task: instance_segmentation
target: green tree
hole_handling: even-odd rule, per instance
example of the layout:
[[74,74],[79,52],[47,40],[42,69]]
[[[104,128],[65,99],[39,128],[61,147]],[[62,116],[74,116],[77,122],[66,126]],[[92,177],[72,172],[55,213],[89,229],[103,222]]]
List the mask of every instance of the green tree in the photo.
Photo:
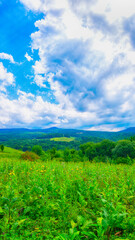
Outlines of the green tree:
[[2,143],[1,148],[2,153],[4,150],[4,145]]
[[122,141],[118,141],[118,142],[114,149],[113,150],[113,154],[114,158],[122,157],[126,158],[128,156],[132,158],[135,158],[135,152],[134,143],[128,140],[120,140]]
[[105,139],[99,143],[96,144],[96,149],[98,157],[99,156],[103,156],[101,157],[105,156],[112,157],[112,149],[114,149],[116,144],[116,143],[107,139]]
[[67,148],[65,148],[63,154],[65,163],[66,162],[72,161],[71,160],[71,153],[69,149]]
[[51,160],[54,158],[57,151],[55,147],[53,147],[53,148],[49,150],[51,156]]
[[97,155],[96,146],[94,143],[91,143],[87,148],[85,152],[85,155],[88,157],[89,161],[92,161],[94,157],[98,156]]
[[36,145],[32,147],[32,152],[36,153],[38,156],[41,156],[43,152],[43,150],[41,146],[37,145]]

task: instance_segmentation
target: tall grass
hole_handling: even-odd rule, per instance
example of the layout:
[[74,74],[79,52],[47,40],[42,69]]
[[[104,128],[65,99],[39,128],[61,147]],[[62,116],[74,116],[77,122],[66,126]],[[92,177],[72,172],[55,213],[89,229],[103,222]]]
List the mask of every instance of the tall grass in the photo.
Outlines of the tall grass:
[[66,240],[83,239],[99,239],[104,240],[119,239],[131,240],[135,239],[135,233],[134,229],[135,223],[135,165],[130,166],[120,165],[112,165],[100,163],[66,163],[53,161],[47,162],[30,162],[22,160],[17,156],[12,153],[0,155],[0,239],[54,239],[58,240],[62,239]]

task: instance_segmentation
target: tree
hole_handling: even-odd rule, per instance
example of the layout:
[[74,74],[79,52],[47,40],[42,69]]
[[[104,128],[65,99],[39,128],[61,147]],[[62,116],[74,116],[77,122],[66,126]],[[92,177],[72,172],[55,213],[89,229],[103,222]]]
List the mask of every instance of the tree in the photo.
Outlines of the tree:
[[43,152],[43,150],[41,146],[37,145],[36,145],[32,147],[32,152],[36,153],[38,156],[41,156]]
[[55,147],[51,148],[53,149],[50,149],[51,160],[54,158],[57,151]]
[[4,150],[4,145],[2,143],[1,148],[2,153]]
[[128,140],[120,140],[122,141],[118,141],[118,142],[114,149],[113,150],[113,154],[114,158],[122,157],[126,158],[128,156],[132,158],[135,158],[135,152],[134,143]]
[[92,161],[95,156],[96,158],[97,154],[96,147],[94,143],[90,143],[92,144],[88,146],[85,152],[85,155],[88,157],[89,161]]
[[114,144],[114,142],[107,139],[105,139],[101,142],[96,144],[97,155],[99,156],[103,156],[112,157],[112,149],[114,149],[116,144],[115,142]]
[[67,148],[65,148],[63,153],[64,161],[67,162],[71,161],[71,153],[69,149]]

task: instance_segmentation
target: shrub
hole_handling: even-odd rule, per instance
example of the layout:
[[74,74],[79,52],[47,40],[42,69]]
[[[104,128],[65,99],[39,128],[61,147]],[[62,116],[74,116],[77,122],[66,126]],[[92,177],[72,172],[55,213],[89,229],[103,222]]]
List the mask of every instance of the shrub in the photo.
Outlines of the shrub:
[[41,156],[43,152],[43,150],[41,146],[37,145],[36,145],[32,147],[32,152],[36,153],[38,156]]
[[3,153],[4,147],[3,143],[0,147],[1,147],[1,150]]
[[111,159],[105,156],[97,156],[92,160],[95,162],[101,162],[108,163],[109,162],[110,164]]
[[21,155],[21,158],[25,160],[34,161],[38,159],[39,159],[39,157],[36,153],[27,151]]
[[128,156],[126,157],[119,157],[115,159],[114,158],[114,163],[118,164],[122,164],[120,163],[125,164],[132,165],[134,163],[134,159],[133,159]]

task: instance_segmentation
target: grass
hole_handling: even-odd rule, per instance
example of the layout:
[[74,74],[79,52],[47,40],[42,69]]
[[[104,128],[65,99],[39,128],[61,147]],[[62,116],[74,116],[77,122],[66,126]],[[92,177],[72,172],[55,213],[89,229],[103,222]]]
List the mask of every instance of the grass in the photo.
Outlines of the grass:
[[112,240],[116,239],[135,240],[135,217],[134,213],[135,207],[135,165],[130,166],[122,165],[112,165],[100,163],[67,163],[54,161],[46,162],[30,162],[21,160],[20,157],[21,152],[9,148],[5,148],[5,152],[0,153],[0,239],[6,240],[9,239],[30,239],[81,240],[85,240],[89,239],[96,240]]
[[59,142],[57,141],[64,142],[70,142],[75,140],[75,138],[73,137],[67,138],[69,137],[55,137],[57,138],[53,138],[49,139],[52,141],[56,141]]
[[4,152],[0,151],[0,160],[7,158],[9,160],[13,158],[14,159],[19,159],[21,155],[23,152],[18,150],[13,149],[9,147],[4,147],[4,151],[2,151]]

